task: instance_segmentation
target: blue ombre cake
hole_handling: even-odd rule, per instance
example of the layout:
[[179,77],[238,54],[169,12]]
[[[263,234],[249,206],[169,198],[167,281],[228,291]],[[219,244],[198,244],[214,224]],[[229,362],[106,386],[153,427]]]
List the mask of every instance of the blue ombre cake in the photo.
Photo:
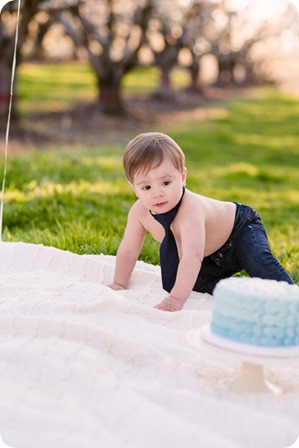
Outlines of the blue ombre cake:
[[212,334],[240,343],[263,347],[290,347],[299,345],[299,287],[295,285],[290,285],[285,282],[279,282],[272,280],[265,280],[257,278],[239,277],[233,277],[219,282],[213,292],[214,302],[211,330]]

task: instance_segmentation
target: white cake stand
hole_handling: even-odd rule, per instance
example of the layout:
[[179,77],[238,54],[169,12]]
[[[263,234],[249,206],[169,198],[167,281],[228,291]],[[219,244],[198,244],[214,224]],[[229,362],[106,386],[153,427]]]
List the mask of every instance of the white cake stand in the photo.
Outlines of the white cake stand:
[[227,380],[220,380],[219,387],[223,389],[235,392],[252,393],[263,394],[268,393],[280,394],[284,392],[281,388],[264,378],[264,366],[271,366],[277,367],[292,364],[292,366],[299,365],[299,346],[279,348],[258,347],[231,341],[213,334],[210,328],[210,324],[206,324],[201,328],[188,332],[186,336],[188,343],[194,347],[202,350],[206,350],[219,358],[227,360],[228,358],[241,363],[235,375],[231,378]]

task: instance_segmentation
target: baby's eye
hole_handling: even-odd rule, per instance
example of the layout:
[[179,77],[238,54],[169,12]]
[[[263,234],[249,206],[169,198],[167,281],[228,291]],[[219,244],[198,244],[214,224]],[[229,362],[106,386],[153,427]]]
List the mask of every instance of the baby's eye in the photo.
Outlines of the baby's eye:
[[148,191],[151,187],[148,185],[143,187],[142,188],[143,191]]
[[163,184],[164,186],[168,186],[171,182],[169,179],[168,181],[164,181]]

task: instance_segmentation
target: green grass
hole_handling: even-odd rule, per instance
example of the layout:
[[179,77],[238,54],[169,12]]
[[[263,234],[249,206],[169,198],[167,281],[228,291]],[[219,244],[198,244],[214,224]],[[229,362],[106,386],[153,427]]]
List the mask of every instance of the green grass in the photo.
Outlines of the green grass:
[[61,64],[22,64],[18,70],[18,78],[17,90],[19,98],[19,111],[22,116],[26,114],[42,112],[49,109],[54,111],[59,110],[74,106],[82,102],[93,101],[96,97],[96,79],[89,65],[76,62]]
[[[21,116],[43,112],[46,110],[59,111],[75,106],[84,102],[89,102],[96,101],[98,96],[97,83],[96,78],[89,64],[78,62],[68,62],[55,64],[51,63],[37,64],[23,64],[19,67],[18,76],[17,92],[20,100],[19,105],[19,112]],[[140,67],[128,73],[124,78],[122,88],[124,96],[141,93],[150,93],[154,92],[159,84],[159,79],[160,75],[158,69],[154,67],[146,68]],[[189,81],[187,71],[177,69],[173,71],[172,77],[173,87],[179,87],[186,86]]]
[[[188,173],[188,188],[204,195],[220,199],[248,203],[259,211],[267,229],[273,252],[295,279],[299,282],[299,246],[298,229],[299,207],[299,131],[298,126],[299,100],[274,91],[266,91],[264,96],[239,99],[223,106],[222,118],[212,119],[185,124],[171,123],[168,129],[158,129],[169,133],[181,146],[186,154]],[[20,241],[50,245],[77,253],[96,253],[115,254],[124,230],[128,210],[134,200],[134,196],[124,177],[122,166],[123,144],[102,144],[96,148],[80,147],[57,147],[44,151],[33,149],[17,155],[9,154],[4,212],[3,241]],[[147,262],[158,263],[158,245],[148,237],[140,257]],[[61,80],[67,84],[67,75]]]

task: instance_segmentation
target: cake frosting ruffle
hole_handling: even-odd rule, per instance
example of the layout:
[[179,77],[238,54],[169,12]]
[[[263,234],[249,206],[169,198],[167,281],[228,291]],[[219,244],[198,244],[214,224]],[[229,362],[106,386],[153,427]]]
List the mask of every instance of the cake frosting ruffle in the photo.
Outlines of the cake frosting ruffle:
[[266,280],[258,278],[238,277],[231,278],[222,280],[217,284],[213,293],[214,297],[214,303],[211,327],[212,333],[231,340],[252,345],[266,347],[286,347],[299,345],[299,286],[273,280]]

